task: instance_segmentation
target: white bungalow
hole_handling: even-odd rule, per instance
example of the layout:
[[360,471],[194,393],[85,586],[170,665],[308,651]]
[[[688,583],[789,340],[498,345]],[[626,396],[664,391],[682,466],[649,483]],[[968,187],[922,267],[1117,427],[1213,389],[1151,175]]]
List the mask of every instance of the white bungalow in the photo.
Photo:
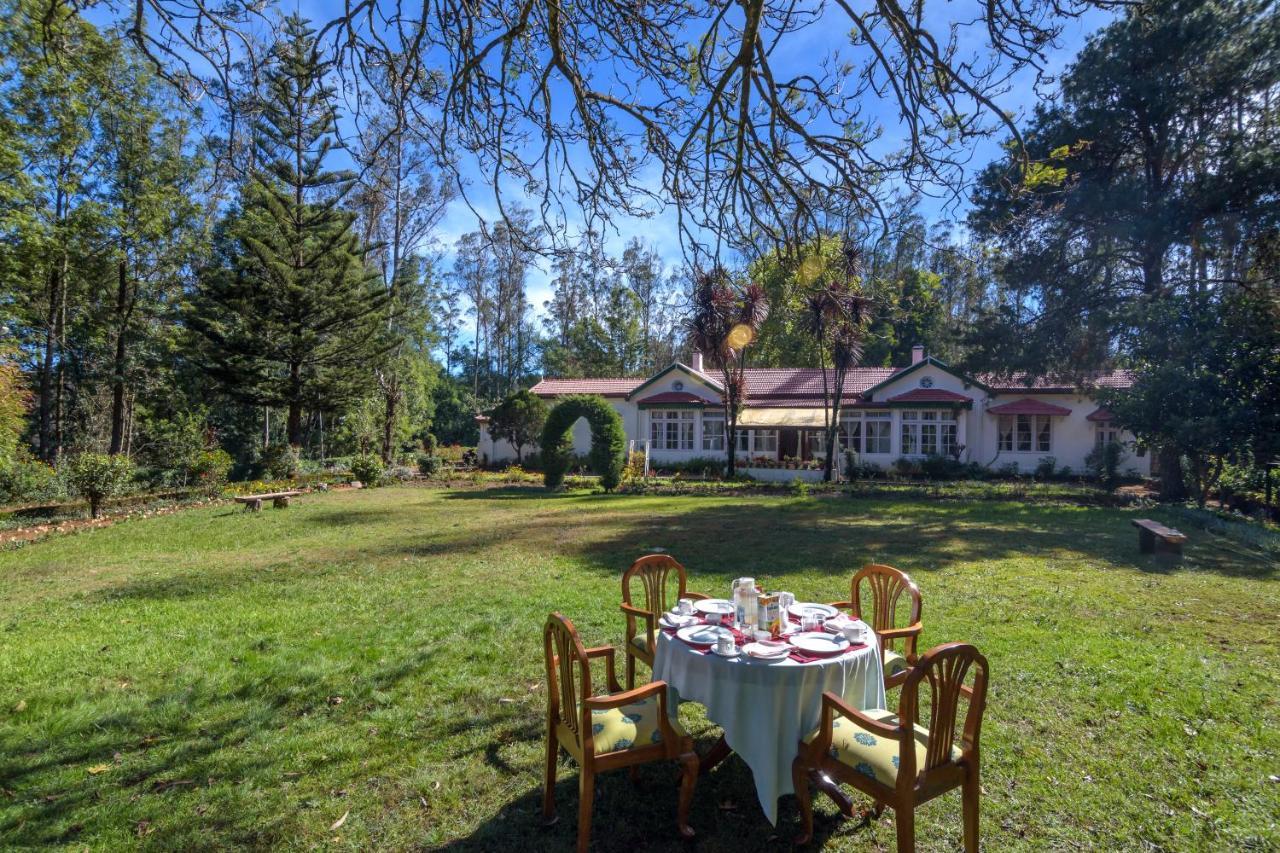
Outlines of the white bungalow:
[[[847,374],[842,415],[842,448],[855,451],[862,462],[886,469],[897,459],[944,455],[996,469],[1012,467],[1029,474],[1047,457],[1053,457],[1056,466],[1084,474],[1087,455],[1097,444],[1121,440],[1127,449],[1120,468],[1142,475],[1150,474],[1150,455],[1119,429],[1085,388],[1042,377],[970,377],[957,372],[915,346],[910,366],[891,368],[855,368]],[[725,421],[720,382],[695,355],[692,366],[677,362],[648,379],[599,378],[542,380],[531,390],[551,403],[566,394],[601,394],[619,413],[633,448],[646,451],[655,467],[702,457],[725,457]],[[745,408],[739,420],[738,455],[740,460],[820,459],[824,454],[823,374],[816,368],[747,368]],[[490,463],[515,458],[515,452],[505,441],[494,442],[482,417],[479,454]],[[1127,387],[1132,381],[1127,371],[1095,376],[1091,387]],[[585,454],[590,446],[590,430],[582,420],[574,429],[575,451]],[[788,480],[794,472],[759,470],[749,464],[752,475]]]

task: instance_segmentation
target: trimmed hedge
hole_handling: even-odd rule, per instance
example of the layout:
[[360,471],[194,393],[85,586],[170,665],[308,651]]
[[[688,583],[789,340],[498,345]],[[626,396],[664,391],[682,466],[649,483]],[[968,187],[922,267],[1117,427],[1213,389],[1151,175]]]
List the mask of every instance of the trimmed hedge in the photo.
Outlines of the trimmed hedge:
[[592,471],[600,476],[602,485],[607,492],[620,485],[625,459],[625,433],[620,415],[599,395],[576,395],[565,398],[552,409],[545,423],[540,443],[545,485],[549,488],[556,488],[562,485],[572,458],[572,427],[580,417],[589,422],[592,434],[592,447],[588,458]]

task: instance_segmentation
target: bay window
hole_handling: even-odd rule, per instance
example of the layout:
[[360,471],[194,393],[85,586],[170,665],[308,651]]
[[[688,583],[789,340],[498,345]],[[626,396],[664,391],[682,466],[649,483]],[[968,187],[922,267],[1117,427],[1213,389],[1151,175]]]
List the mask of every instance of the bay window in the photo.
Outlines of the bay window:
[[651,448],[658,450],[694,450],[694,412],[689,409],[671,410],[654,410],[650,412],[650,432]]

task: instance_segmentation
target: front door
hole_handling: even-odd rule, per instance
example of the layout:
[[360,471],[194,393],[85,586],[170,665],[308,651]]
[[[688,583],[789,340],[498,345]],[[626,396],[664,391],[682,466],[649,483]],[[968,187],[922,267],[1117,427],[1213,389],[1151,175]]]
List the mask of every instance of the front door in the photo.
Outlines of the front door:
[[778,447],[779,453],[779,458],[798,457],[800,448],[800,434],[798,430],[792,429],[784,429],[780,430]]

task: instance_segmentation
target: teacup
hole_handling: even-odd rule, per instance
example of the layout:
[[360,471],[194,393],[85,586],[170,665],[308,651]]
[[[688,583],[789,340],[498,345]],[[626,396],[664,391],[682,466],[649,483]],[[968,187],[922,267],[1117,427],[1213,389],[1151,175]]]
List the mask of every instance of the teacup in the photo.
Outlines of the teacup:
[[712,612],[705,615],[705,620],[707,624],[717,626],[722,624],[723,614],[716,612]]
[[677,615],[686,616],[693,614],[693,603],[691,599],[685,598],[680,598],[677,604]]
[[754,638],[756,642],[762,643],[772,639],[772,635],[770,631],[764,630],[756,630],[754,633]]
[[716,651],[722,654],[728,654],[732,652],[735,645],[733,635],[726,633],[718,636],[716,643]]
[[862,642],[863,638],[863,627],[860,623],[852,622],[841,627],[841,635],[852,644],[856,644]]

